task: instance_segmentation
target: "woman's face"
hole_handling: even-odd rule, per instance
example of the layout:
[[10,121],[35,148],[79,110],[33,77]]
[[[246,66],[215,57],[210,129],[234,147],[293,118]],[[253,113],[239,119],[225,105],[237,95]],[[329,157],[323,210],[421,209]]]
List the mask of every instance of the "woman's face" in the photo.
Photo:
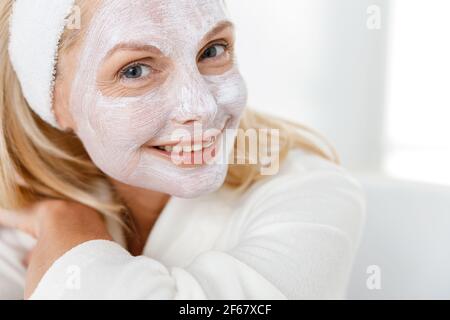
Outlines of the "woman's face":
[[[224,130],[237,128],[247,97],[244,83],[234,61],[233,52],[234,39],[233,27],[227,19],[222,0],[109,0],[102,2],[95,10],[81,48],[73,81],[71,85],[69,106],[73,127],[93,161],[101,170],[114,179],[126,184],[188,198],[216,190],[223,184],[227,171],[227,164],[198,162],[199,157],[211,155],[225,159],[230,152],[234,141],[228,137],[226,143],[220,143]],[[195,159],[195,165],[186,165],[187,161]]]

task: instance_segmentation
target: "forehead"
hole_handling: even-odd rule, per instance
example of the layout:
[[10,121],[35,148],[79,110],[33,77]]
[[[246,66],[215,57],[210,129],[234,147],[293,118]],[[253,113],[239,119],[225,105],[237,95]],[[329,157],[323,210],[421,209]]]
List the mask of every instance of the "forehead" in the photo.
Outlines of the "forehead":
[[106,40],[112,46],[124,41],[131,42],[145,42],[156,46],[162,51],[173,51],[171,46],[186,43],[198,43],[206,33],[221,21],[227,20],[223,0],[103,0],[93,16],[88,33],[97,37],[100,42]]

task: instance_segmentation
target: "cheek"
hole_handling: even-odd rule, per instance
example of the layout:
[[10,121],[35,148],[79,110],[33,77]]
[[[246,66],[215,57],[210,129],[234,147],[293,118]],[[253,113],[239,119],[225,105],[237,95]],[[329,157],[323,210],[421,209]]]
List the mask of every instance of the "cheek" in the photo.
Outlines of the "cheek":
[[77,125],[77,134],[84,145],[93,162],[104,172],[117,179],[125,179],[134,169],[139,161],[142,146],[155,136],[166,124],[170,111],[161,98],[156,94],[135,98],[110,98],[97,95],[92,99],[85,99],[75,113]]
[[206,77],[206,80],[209,85],[210,89],[216,100],[217,105],[221,108],[225,109],[230,114],[236,117],[240,117],[247,103],[247,88],[244,80],[238,71],[233,71],[221,76],[214,76]]
[[97,134],[100,138],[104,138],[119,144],[137,147],[145,143],[151,138],[155,136],[164,126],[170,113],[170,108],[163,99],[156,95],[150,95],[145,97],[133,98],[124,98],[114,99],[101,97],[96,106],[90,114],[88,121],[91,128],[98,130]]
[[80,129],[80,134],[89,133],[90,137],[103,142],[116,145],[130,146],[130,141],[133,141],[135,145],[140,145],[145,143],[158,132],[167,120],[170,113],[169,102],[164,98],[167,93],[156,91],[146,95],[137,97],[122,97],[116,98],[103,96],[98,92],[91,96],[91,99],[83,98],[76,113],[78,122]]

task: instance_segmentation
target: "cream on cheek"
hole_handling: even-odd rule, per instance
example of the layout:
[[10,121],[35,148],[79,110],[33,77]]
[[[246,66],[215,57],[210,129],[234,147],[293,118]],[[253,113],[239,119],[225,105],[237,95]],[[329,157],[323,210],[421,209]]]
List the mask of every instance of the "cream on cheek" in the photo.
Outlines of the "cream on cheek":
[[[192,130],[192,125],[187,125],[186,121],[195,120],[201,122],[203,129],[221,129],[227,124],[226,130],[236,128],[246,102],[246,91],[244,83],[236,67],[221,75],[204,77],[199,73],[196,63],[198,45],[205,34],[219,22],[227,19],[220,0],[141,0],[131,2],[127,0],[108,0],[103,3],[91,21],[71,96],[71,111],[76,123],[77,133],[95,164],[108,175],[124,183],[181,197],[193,197],[216,190],[222,185],[227,171],[227,164],[205,165],[193,168],[184,168],[151,153],[145,145],[149,141],[166,140],[178,129]],[[105,97],[97,86],[97,73],[107,53],[119,43],[145,43],[155,46],[174,61],[174,67],[168,79],[161,85],[140,96],[132,97]],[[233,144],[229,144],[225,153],[229,153]]]

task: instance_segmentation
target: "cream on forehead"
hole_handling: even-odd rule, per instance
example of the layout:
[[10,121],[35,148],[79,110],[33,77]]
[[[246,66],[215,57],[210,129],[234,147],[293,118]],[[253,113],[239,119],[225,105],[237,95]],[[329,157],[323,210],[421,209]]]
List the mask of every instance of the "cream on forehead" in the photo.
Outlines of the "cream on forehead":
[[[226,18],[222,0],[141,0],[137,1],[119,0],[104,1],[93,18],[87,34],[71,96],[71,108],[79,135],[92,159],[100,169],[117,180],[132,185],[164,192],[174,195],[190,197],[216,189],[222,184],[226,174],[226,165],[214,165],[188,169],[178,167],[168,161],[150,155],[143,150],[142,145],[152,139],[167,140],[179,128],[183,119],[195,118],[200,120],[205,129],[222,129],[226,123],[228,129],[236,128],[246,100],[245,85],[236,66],[223,74],[215,76],[204,76],[199,73],[196,61],[200,43],[207,32]],[[118,44],[136,42],[157,47],[175,62],[173,73],[164,84],[137,97],[109,97],[102,94],[96,84],[97,73],[107,53]]]
[[[159,0],[155,1],[141,0],[132,1],[114,0],[103,1],[94,20],[98,22],[104,21],[105,25],[96,24],[108,33],[108,37],[101,37],[104,32],[96,32],[100,37],[97,38],[99,49],[104,54],[116,45],[123,42],[130,43],[143,43],[153,45],[159,49],[167,56],[179,55],[179,48],[194,43],[199,43],[205,34],[219,22],[227,19],[222,0]],[[188,54],[193,52],[184,52]]]

